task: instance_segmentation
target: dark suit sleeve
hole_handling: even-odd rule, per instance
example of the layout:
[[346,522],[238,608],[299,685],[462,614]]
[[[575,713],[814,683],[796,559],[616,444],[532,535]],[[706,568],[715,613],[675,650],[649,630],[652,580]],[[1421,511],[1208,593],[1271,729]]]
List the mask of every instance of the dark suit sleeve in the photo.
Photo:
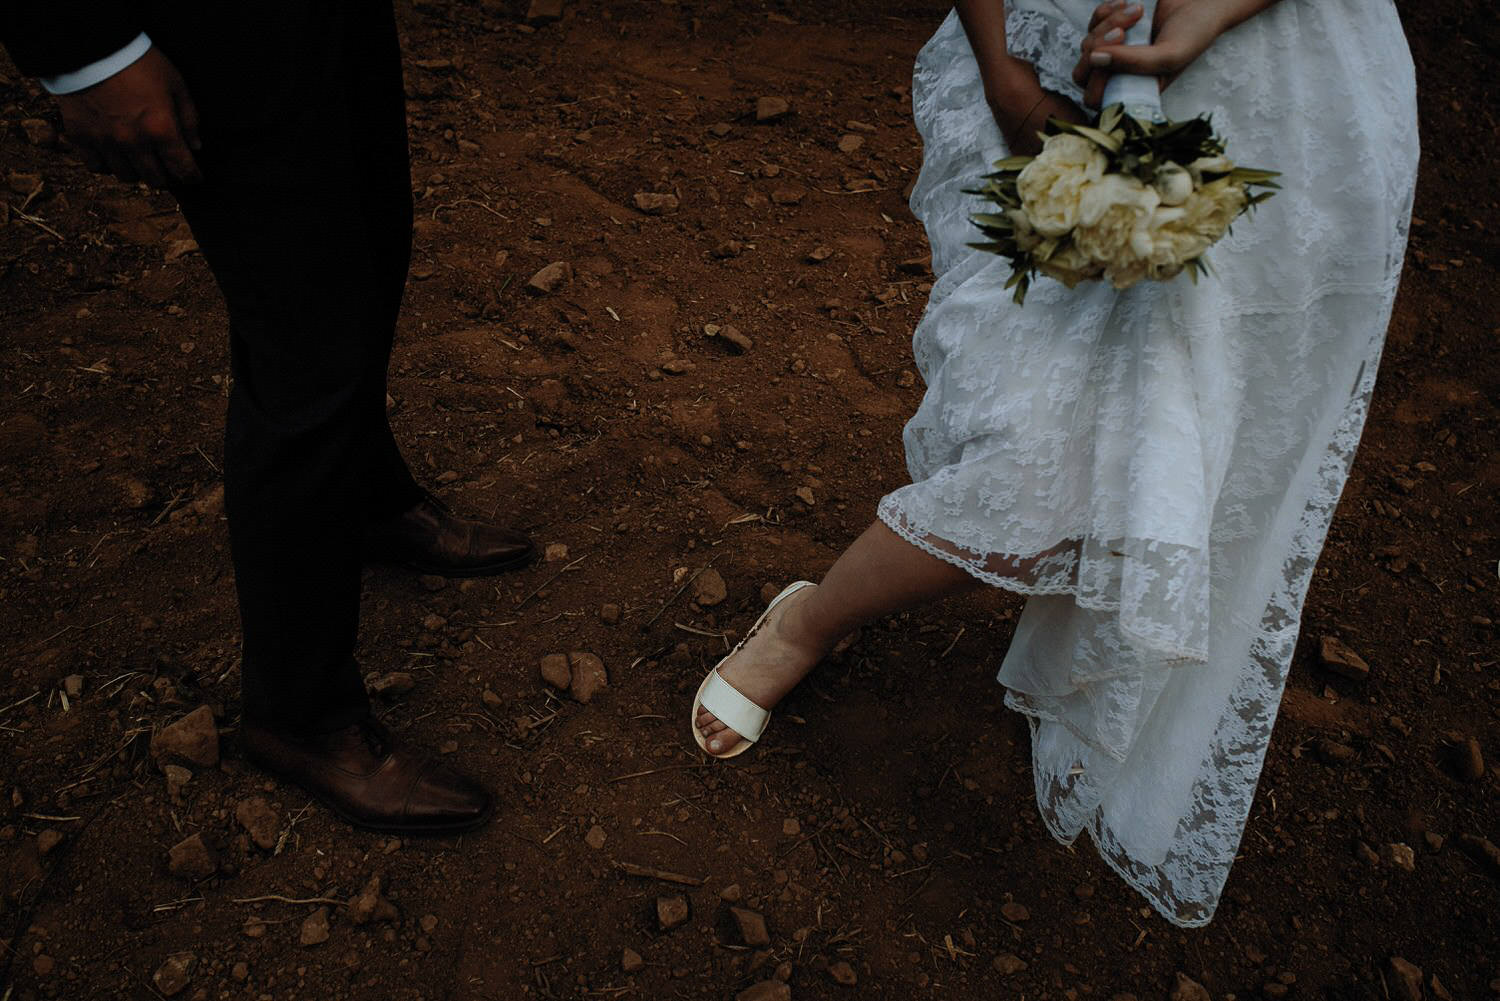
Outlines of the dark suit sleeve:
[[0,39],[20,71],[29,76],[49,77],[69,73],[111,55],[127,45],[143,30],[143,20],[136,4],[125,0],[0,0]]

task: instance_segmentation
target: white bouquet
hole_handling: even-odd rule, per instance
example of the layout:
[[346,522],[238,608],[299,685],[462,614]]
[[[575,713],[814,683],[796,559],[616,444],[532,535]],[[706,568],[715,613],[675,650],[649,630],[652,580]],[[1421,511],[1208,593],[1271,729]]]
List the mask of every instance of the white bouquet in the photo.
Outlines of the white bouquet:
[[[1236,217],[1272,195],[1275,183],[1276,172],[1237,166],[1224,155],[1224,145],[1205,116],[1172,123],[1163,118],[1156,78],[1116,74],[1106,87],[1103,112],[1092,127],[1049,119],[1039,155],[1011,157],[997,162],[981,188],[972,190],[997,208],[971,217],[986,239],[970,246],[1009,258],[1014,270],[1005,288],[1014,288],[1015,302],[1022,303],[1034,275],[1039,272],[1072,287],[1083,281],[1106,280],[1120,290],[1144,279],[1165,281],[1186,270],[1194,281],[1207,267],[1203,254],[1226,233]],[[1149,34],[1148,18],[1136,27]]]

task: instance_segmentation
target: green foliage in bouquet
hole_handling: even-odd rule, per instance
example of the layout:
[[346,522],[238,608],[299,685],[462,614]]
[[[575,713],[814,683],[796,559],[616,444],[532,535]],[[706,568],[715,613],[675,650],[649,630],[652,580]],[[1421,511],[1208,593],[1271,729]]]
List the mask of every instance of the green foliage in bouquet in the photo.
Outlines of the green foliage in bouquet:
[[[1115,105],[1104,109],[1095,125],[1080,125],[1051,118],[1045,127],[1043,157],[1048,156],[1047,140],[1067,134],[1087,141],[1103,158],[1102,173],[1098,168],[1099,158],[1091,153],[1088,177],[1071,180],[1062,176],[1070,165],[1052,169],[1072,191],[1115,174],[1126,183],[1110,182],[1122,195],[1121,208],[1145,212],[1136,220],[1136,229],[1145,228],[1145,244],[1153,248],[1142,254],[1140,232],[1133,246],[1117,238],[1114,243],[1069,222],[1065,232],[1036,225],[1037,206],[1022,199],[1021,173],[1039,157],[1015,156],[996,162],[980,188],[965,190],[988,201],[993,209],[970,217],[985,238],[969,246],[1007,258],[1014,270],[1006,286],[1020,305],[1039,270],[1073,287],[1078,281],[1108,279],[1119,289],[1142,279],[1165,280],[1185,269],[1195,283],[1200,272],[1209,272],[1201,252],[1227,232],[1230,220],[1272,196],[1278,187],[1275,171],[1236,166],[1225,157],[1223,140],[1215,136],[1207,116],[1166,123],[1140,122]],[[1130,197],[1148,188],[1163,193],[1143,205],[1134,205]],[[1093,202],[1093,215],[1108,215],[1114,208],[1098,211],[1103,193]],[[1125,232],[1117,217],[1114,230]],[[1156,214],[1157,205],[1172,208]],[[1190,211],[1176,210],[1186,203]]]

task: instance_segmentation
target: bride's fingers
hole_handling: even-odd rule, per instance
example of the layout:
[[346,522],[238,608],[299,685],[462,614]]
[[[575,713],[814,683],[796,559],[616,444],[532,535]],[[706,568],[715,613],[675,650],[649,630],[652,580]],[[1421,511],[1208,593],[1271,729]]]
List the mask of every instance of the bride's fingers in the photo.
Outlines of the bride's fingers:
[[1099,18],[1092,24],[1081,45],[1081,52],[1072,74],[1074,82],[1083,87],[1092,69],[1091,57],[1096,48],[1107,45],[1118,45],[1124,42],[1125,31],[1137,23],[1145,13],[1140,4],[1130,3],[1126,4],[1104,5],[1110,8],[1107,14]]

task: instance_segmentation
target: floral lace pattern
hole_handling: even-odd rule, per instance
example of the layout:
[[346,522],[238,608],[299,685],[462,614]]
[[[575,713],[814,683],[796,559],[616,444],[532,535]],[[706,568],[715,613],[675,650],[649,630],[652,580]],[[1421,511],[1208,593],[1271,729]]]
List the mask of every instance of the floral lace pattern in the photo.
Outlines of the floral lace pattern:
[[[911,207],[927,228],[937,278],[913,348],[928,391],[904,435],[912,483],[883,498],[878,516],[903,539],[987,582],[1031,596],[999,674],[1009,705],[1031,717],[1037,801],[1050,831],[1065,843],[1086,830],[1107,862],[1172,922],[1193,927],[1211,920],[1248,816],[1300,624],[1300,608],[1363,427],[1404,253],[1417,161],[1414,74],[1394,7],[1362,0],[1286,1],[1224,35],[1163,94],[1169,117],[1209,112],[1236,161],[1283,170],[1285,188],[1208,253],[1215,275],[1194,286],[1185,278],[1125,290],[1037,281],[1022,309],[1004,291],[1008,262],[970,248],[976,199],[961,193],[1007,151],[984,101],[977,66],[957,18],[951,14],[917,59],[912,100],[926,152]],[[1069,76],[1092,5],[1084,0],[1015,0],[1007,15],[1008,46],[1036,66],[1045,87],[1078,97]]]

